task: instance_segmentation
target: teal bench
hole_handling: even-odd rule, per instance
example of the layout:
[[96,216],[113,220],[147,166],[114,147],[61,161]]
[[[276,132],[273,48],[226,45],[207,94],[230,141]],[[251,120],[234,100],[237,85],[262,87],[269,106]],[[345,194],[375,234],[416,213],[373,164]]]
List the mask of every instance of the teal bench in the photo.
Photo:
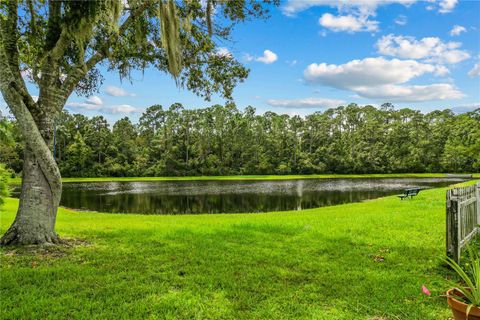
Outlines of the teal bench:
[[417,195],[420,191],[422,189],[418,188],[408,188],[410,189],[405,189],[404,193],[400,195],[397,196],[402,200],[409,197],[412,198]]

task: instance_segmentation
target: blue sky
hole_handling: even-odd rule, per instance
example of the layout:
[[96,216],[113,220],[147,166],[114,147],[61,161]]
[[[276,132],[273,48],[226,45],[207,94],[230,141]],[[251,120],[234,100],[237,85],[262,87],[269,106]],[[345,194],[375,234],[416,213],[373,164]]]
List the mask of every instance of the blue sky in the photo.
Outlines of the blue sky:
[[[471,109],[480,106],[480,1],[431,0],[427,1],[403,0],[356,0],[344,1],[322,0],[283,1],[281,7],[273,9],[271,18],[265,21],[252,21],[237,26],[232,37],[233,41],[219,44],[221,54],[231,54],[251,70],[249,78],[234,91],[235,101],[240,110],[251,104],[260,114],[268,110],[283,113],[304,115],[342,104],[354,103],[380,105],[384,102],[391,102],[398,107],[409,107],[426,112],[436,109],[454,108]],[[135,121],[148,106],[161,103],[165,108],[176,101],[188,108],[200,108],[225,101],[215,96],[210,103],[184,90],[177,88],[170,77],[155,70],[133,73],[133,83],[120,81],[117,74],[104,72],[105,80],[98,94],[89,98],[71,96],[66,107],[70,112],[91,115],[103,114],[112,122],[126,115]],[[5,110],[5,103],[0,100],[0,108]],[[36,94],[35,88],[31,87],[32,95]]]

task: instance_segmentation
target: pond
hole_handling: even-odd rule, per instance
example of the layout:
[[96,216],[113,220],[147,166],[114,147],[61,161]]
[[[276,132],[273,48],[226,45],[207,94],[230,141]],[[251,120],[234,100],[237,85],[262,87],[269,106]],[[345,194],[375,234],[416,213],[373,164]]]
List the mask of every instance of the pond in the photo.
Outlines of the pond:
[[[76,183],[64,183],[61,205],[65,207],[83,211],[93,211],[115,213],[174,214],[223,213],[254,213],[274,211],[298,210],[354,202],[377,198],[401,193],[405,188],[413,187],[428,188],[445,186],[466,180],[458,178],[439,178],[365,179],[319,179],[252,181],[168,181]],[[18,188],[14,194],[18,196]]]

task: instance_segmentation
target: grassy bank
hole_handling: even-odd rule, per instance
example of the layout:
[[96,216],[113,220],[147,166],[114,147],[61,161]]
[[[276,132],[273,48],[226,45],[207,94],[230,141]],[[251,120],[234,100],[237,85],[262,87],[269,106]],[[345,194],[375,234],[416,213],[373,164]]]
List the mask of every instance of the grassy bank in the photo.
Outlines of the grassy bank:
[[[121,319],[420,319],[448,319],[449,312],[444,298],[428,298],[420,292],[424,283],[436,297],[448,288],[446,277],[451,275],[442,265],[445,242],[445,189],[424,190],[414,199],[402,201],[395,197],[388,197],[372,201],[293,212],[274,212],[265,214],[154,216],[81,213],[63,209],[59,211],[57,230],[62,237],[72,240],[73,246],[47,248],[40,250],[1,248],[0,317],[4,319],[30,318]],[[9,198],[1,213],[0,230],[2,234],[13,220],[18,201]]]
[[[63,178],[62,181],[66,183],[73,182],[98,182],[121,181],[178,181],[201,180],[215,181],[216,180],[271,180],[294,179],[323,179],[346,178],[435,178],[446,177],[446,174],[440,173],[401,173],[399,174],[326,174],[304,175],[247,175],[225,176],[198,176],[176,177],[104,177],[82,178]],[[19,177],[11,180],[11,183],[18,184],[22,181]],[[473,176],[480,179],[480,173],[476,174]]]

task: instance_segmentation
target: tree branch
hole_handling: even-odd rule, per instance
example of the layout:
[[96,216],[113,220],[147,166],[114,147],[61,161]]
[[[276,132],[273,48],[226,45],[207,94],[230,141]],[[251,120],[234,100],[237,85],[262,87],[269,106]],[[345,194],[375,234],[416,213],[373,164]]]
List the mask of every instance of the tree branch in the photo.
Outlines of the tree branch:
[[18,1],[13,0],[8,2],[8,13],[7,20],[0,24],[0,44],[4,49],[4,55],[6,63],[4,67],[9,69],[11,73],[15,76],[18,89],[23,101],[29,110],[37,112],[39,111],[38,107],[28,92],[20,70],[19,55],[17,44],[18,38],[18,32],[17,28],[18,22]]
[[34,6],[32,0],[27,0],[27,3],[30,14],[30,27],[32,31],[32,34],[37,35],[36,23],[35,18],[35,13]]
[[[72,72],[67,76],[67,78],[63,84],[63,89],[64,103],[59,105],[59,108],[63,108],[63,105],[76,87],[78,83],[88,72],[90,70],[107,57],[106,52],[108,52],[111,46],[116,40],[120,36],[124,34],[127,29],[131,26],[134,21],[134,19],[148,8],[150,4],[150,1],[144,1],[140,6],[135,9],[131,9],[130,14],[122,25],[120,26],[117,37],[108,39],[103,46],[86,61],[79,65],[76,65]],[[61,112],[61,109],[57,111]]]

